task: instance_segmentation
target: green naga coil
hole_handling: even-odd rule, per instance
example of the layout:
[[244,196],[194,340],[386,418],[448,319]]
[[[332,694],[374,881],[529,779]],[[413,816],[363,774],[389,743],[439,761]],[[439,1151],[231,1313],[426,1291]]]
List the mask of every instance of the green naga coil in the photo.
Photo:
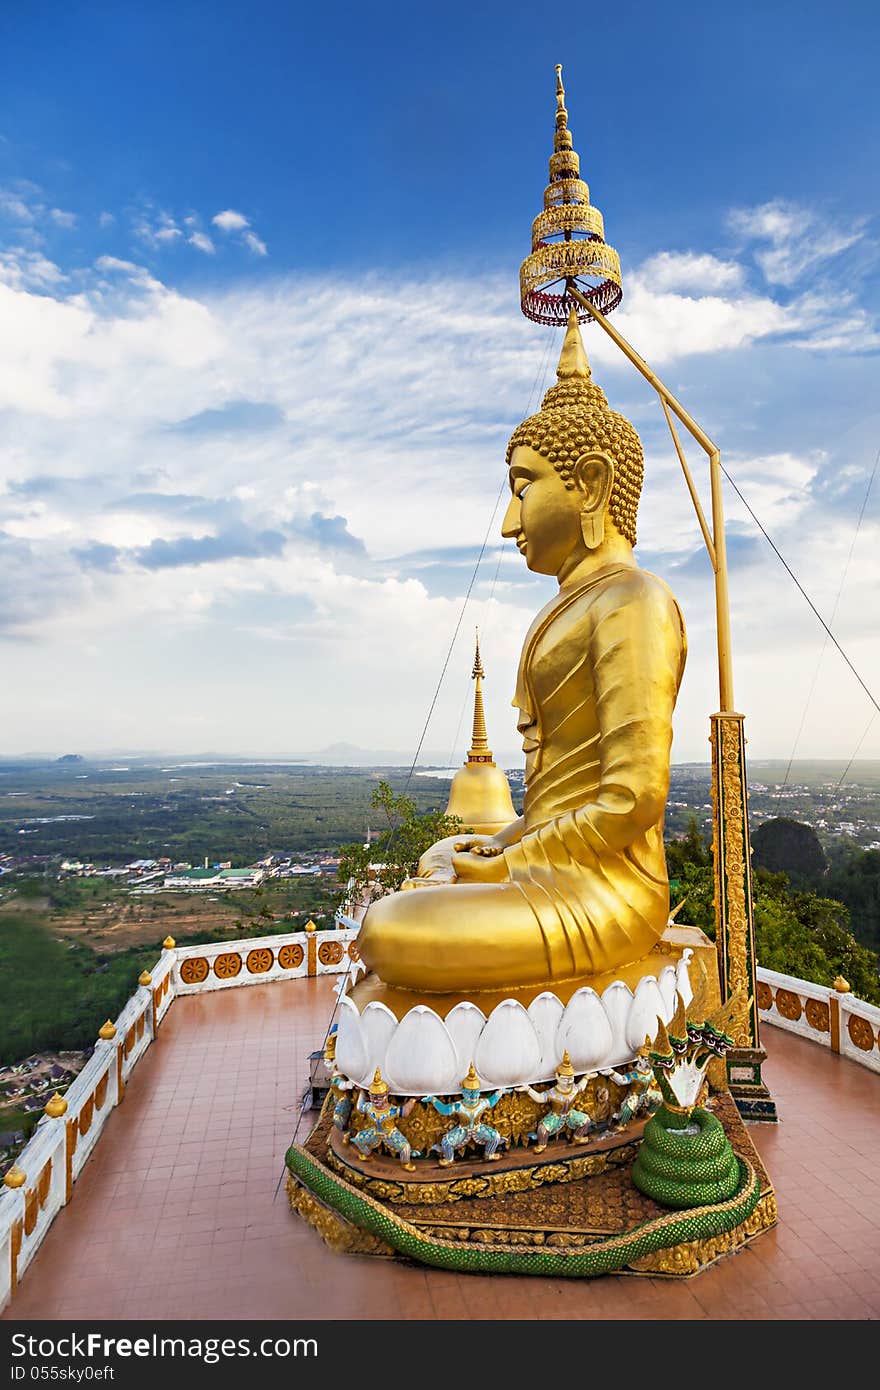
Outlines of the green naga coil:
[[636,1161],[632,1170],[632,1182],[642,1193],[664,1206],[680,1210],[728,1201],[736,1192],[741,1182],[740,1165],[719,1120],[702,1108],[694,1109],[685,1128],[680,1114],[673,1114],[664,1104],[646,1125]]
[[287,1168],[294,1179],[350,1223],[379,1237],[399,1254],[434,1267],[472,1273],[543,1275],[553,1277],[589,1277],[614,1273],[655,1252],[682,1243],[706,1239],[736,1229],[753,1213],[760,1199],[760,1180],[748,1162],[734,1158],[737,1179],[729,1199],[692,1210],[663,1214],[622,1233],[601,1238],[585,1248],[570,1249],[473,1245],[426,1233],[371,1196],[357,1190],[332,1173],[303,1148],[293,1144],[286,1156]]

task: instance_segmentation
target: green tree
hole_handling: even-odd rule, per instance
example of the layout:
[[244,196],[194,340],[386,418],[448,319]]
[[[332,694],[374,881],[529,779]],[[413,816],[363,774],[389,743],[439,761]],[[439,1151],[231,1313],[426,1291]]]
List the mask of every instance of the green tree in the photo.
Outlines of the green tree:
[[415,802],[405,795],[394,793],[389,783],[383,780],[379,782],[371,797],[371,807],[383,811],[389,826],[371,845],[352,843],[341,846],[338,877],[344,886],[338,896],[337,905],[342,905],[350,898],[359,899],[368,894],[375,896],[399,890],[404,880],[414,874],[421,855],[435,842],[465,830],[460,819],[435,811],[419,814]]
[[830,896],[843,902],[850,911],[852,933],[857,939],[874,950],[880,949],[880,850],[863,850],[851,842],[833,856],[831,866],[824,886]]
[[704,867],[712,864],[712,853],[709,845],[699,828],[695,815],[691,814],[684,835],[668,841],[665,846],[667,867],[670,880],[675,880],[681,878],[686,867],[690,865]]
[[[850,929],[850,914],[845,904],[829,896],[821,896],[812,889],[792,885],[787,874],[757,867],[753,875],[753,899],[757,958],[760,966],[830,987],[836,977],[843,974],[857,996],[869,1002],[880,1003],[880,962],[876,953],[857,938]],[[677,869],[676,901],[686,900],[678,920],[702,929],[713,940],[715,936],[714,876],[710,849],[694,821],[683,839],[667,844],[667,861]]]

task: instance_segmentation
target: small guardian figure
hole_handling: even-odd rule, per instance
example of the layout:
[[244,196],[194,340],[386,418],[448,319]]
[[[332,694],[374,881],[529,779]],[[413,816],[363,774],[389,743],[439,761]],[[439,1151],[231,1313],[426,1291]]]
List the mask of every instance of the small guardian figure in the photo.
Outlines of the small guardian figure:
[[415,1104],[415,1099],[411,1099],[402,1105],[391,1104],[388,1095],[389,1088],[377,1066],[368,1092],[361,1092],[355,1109],[367,1119],[364,1127],[351,1137],[351,1142],[365,1160],[370,1161],[375,1150],[383,1147],[398,1158],[405,1171],[415,1171],[411,1145],[396,1124],[397,1119],[409,1115]]
[[542,1118],[537,1127],[535,1153],[541,1153],[546,1149],[551,1138],[561,1131],[566,1132],[575,1143],[586,1143],[593,1121],[589,1113],[576,1107],[574,1103],[596,1073],[588,1073],[577,1084],[569,1053],[566,1049],[556,1072],[556,1085],[544,1091],[539,1091],[529,1086],[521,1088],[537,1103],[550,1105],[550,1109]]
[[629,1088],[616,1117],[615,1132],[623,1130],[630,1121],[642,1113],[652,1114],[662,1102],[663,1097],[656,1085],[652,1063],[646,1056],[641,1055],[624,1071],[609,1070],[603,1073],[619,1086],[625,1086]]
[[483,1157],[488,1160],[496,1160],[500,1158],[499,1148],[503,1142],[500,1132],[481,1118],[495,1106],[504,1093],[502,1088],[487,1096],[480,1096],[480,1081],[472,1061],[467,1075],[461,1082],[462,1095],[460,1100],[445,1103],[433,1096],[425,1096],[425,1104],[432,1104],[439,1114],[453,1117],[455,1122],[442,1137],[439,1145],[434,1145],[433,1149],[441,1154],[438,1161],[441,1166],[452,1165],[456,1151],[464,1149],[470,1141],[483,1148]]
[[328,1037],[325,1045],[324,1060],[325,1065],[330,1074],[330,1089],[333,1100],[332,1121],[334,1127],[342,1133],[345,1143],[349,1140],[348,1128],[353,1102],[351,1094],[355,1085],[336,1069],[335,1055],[336,1035],[332,1032]]

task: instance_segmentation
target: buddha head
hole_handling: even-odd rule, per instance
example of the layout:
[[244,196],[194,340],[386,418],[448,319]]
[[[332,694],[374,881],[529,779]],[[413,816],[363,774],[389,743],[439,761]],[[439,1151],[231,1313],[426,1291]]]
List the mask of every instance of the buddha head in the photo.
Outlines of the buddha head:
[[571,559],[596,550],[611,538],[621,538],[630,549],[636,542],[636,514],[643,476],[643,451],[638,434],[628,420],[610,409],[603,391],[592,380],[576,316],[572,310],[557,371],[557,382],[545,395],[539,412],[520,423],[506,448],[512,496],[502,524],[502,535],[514,538],[532,571],[559,576]]

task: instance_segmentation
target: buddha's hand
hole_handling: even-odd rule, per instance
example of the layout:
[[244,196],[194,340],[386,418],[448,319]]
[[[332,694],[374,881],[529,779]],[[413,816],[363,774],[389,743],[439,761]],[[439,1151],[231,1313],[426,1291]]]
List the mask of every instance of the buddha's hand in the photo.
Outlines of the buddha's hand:
[[489,837],[474,837],[479,843],[469,841],[463,848],[456,850],[452,857],[452,866],[457,882],[497,883],[505,881],[509,878],[507,864],[503,854],[503,846],[496,843]]
[[406,881],[411,884],[417,881],[436,883],[453,882],[455,875],[452,865],[453,856],[457,845],[461,841],[461,836],[451,836],[437,842],[428,849],[420,858],[417,869],[416,879]]

